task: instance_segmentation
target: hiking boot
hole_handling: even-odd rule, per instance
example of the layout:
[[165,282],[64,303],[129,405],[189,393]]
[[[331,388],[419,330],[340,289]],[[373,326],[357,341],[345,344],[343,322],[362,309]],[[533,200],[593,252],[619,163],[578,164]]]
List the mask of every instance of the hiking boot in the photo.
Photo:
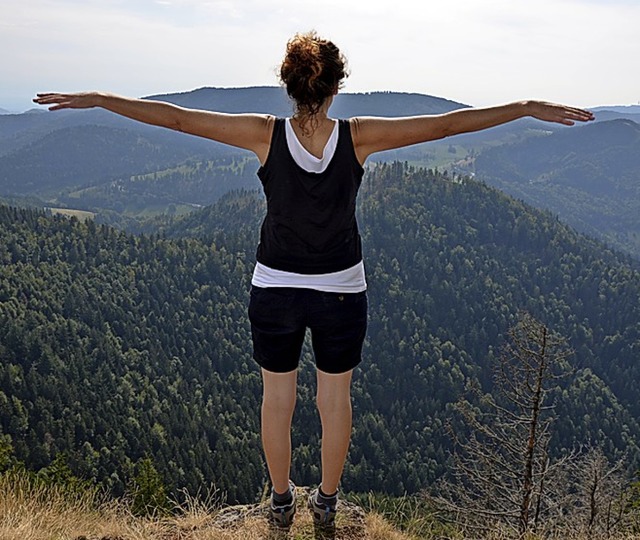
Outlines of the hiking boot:
[[336,505],[328,505],[317,502],[318,488],[317,488],[311,492],[308,502],[308,507],[312,514],[314,525],[326,528],[334,528],[335,526],[337,499],[336,500]]
[[296,510],[296,496],[295,485],[289,480],[289,486],[292,496],[292,501],[284,505],[276,504],[273,498],[273,494],[271,495],[270,508],[270,520],[273,525],[280,528],[287,528],[291,526]]

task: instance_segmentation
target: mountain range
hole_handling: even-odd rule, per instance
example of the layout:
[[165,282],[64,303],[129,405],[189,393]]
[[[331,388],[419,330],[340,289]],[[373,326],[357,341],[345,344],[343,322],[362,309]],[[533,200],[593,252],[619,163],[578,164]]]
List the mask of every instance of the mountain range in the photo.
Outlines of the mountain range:
[[[0,195],[6,202],[92,211],[104,222],[129,226],[135,221],[159,213],[181,214],[212,203],[230,189],[257,189],[257,161],[246,152],[182,134],[140,124],[100,110],[48,112],[42,111],[0,116]],[[370,161],[406,161],[415,165],[449,170],[461,175],[471,174],[537,206],[550,210],[579,230],[595,236],[640,259],[640,212],[637,129],[640,107],[595,107],[596,121],[590,125],[567,128],[526,119],[485,131],[374,155]],[[150,96],[184,106],[229,112],[249,111],[288,115],[292,107],[283,90],[277,87],[203,88],[189,92]],[[338,94],[331,110],[336,117],[363,115],[441,114],[467,105],[436,97],[409,93],[375,92],[362,94]]]

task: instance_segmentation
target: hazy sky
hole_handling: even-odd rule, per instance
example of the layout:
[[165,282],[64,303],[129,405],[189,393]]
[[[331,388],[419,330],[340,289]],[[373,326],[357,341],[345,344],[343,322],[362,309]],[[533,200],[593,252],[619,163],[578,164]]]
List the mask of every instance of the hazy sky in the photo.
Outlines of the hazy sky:
[[98,89],[137,96],[190,90],[205,86],[231,87],[278,84],[275,74],[289,36],[313,28],[336,43],[348,57],[351,73],[343,91],[354,92],[387,90],[424,93],[479,106],[526,98],[539,98],[585,106],[640,103],[640,0],[167,0],[0,0],[0,108],[21,111],[31,107],[30,100],[36,91],[68,91]]

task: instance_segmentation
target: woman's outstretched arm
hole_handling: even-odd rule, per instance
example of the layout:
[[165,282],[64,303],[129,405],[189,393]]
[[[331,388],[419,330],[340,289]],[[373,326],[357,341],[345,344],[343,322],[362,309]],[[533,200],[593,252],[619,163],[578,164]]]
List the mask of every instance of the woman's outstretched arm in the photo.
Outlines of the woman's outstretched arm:
[[352,119],[352,132],[357,156],[362,163],[372,153],[439,139],[454,135],[482,130],[503,124],[528,116],[541,120],[566,125],[592,120],[594,115],[588,111],[563,105],[539,101],[521,101],[493,107],[461,109],[443,114],[410,117],[390,118],[361,117]]
[[273,116],[257,114],[230,114],[185,108],[165,102],[132,98],[101,92],[84,92],[71,94],[55,93],[40,93],[33,101],[38,104],[48,106],[50,110],[77,109],[100,107],[126,117],[149,124],[163,127],[211,139],[223,143],[253,151],[263,163],[266,159],[269,147],[273,122]]

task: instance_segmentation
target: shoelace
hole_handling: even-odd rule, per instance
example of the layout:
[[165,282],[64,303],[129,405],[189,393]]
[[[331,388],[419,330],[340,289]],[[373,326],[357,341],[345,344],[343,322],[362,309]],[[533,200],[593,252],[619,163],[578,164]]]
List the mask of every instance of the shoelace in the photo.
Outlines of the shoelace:
[[289,525],[290,523],[286,513],[287,512],[287,508],[289,508],[289,505],[281,506],[273,506],[273,504],[271,508],[272,512],[278,513],[281,517],[282,521],[284,525]]
[[325,516],[324,523],[328,523],[329,521],[330,514],[331,510],[331,507],[327,505],[325,507]]

